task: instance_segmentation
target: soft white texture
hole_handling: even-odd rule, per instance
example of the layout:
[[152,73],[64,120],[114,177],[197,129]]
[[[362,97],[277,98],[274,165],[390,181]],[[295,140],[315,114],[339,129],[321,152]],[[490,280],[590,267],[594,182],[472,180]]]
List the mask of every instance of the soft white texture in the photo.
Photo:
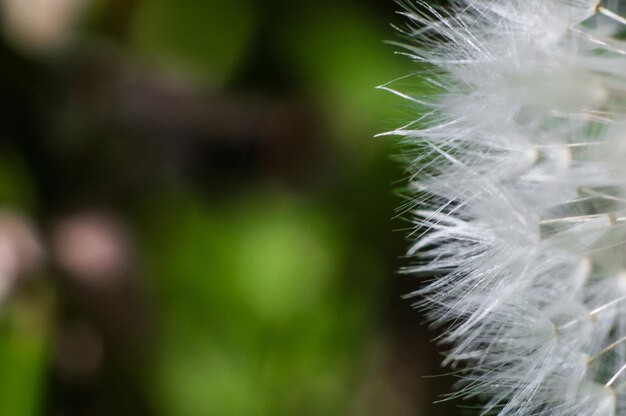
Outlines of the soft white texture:
[[600,4],[597,0],[456,0],[444,10],[419,0],[405,2],[404,14],[410,22],[402,31],[414,41],[402,45],[404,53],[419,64],[421,78],[433,91],[425,97],[406,94],[392,83],[381,87],[410,101],[421,113],[416,121],[386,134],[402,136],[408,150],[411,200],[409,213],[415,226],[409,253],[414,262],[406,271],[435,276],[426,287],[414,293],[435,324],[446,327],[440,341],[450,347],[445,362],[462,378],[455,397],[482,397],[485,403],[483,415],[607,416],[626,415],[626,42],[618,37],[626,28],[615,1]]

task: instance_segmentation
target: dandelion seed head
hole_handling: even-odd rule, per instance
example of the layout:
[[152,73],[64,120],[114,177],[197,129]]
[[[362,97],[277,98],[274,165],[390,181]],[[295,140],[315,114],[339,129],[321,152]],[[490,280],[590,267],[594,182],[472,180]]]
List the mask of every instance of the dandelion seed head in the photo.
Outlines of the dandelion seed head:
[[418,121],[388,133],[404,137],[402,142],[414,158],[407,168],[415,211],[409,212],[415,228],[409,250],[411,262],[406,271],[437,276],[414,294],[417,306],[425,310],[434,325],[446,328],[438,341],[449,347],[444,363],[460,371],[461,381],[449,398],[479,397],[484,404],[483,413],[510,416],[626,416],[626,137],[626,42],[617,35],[626,28],[626,18],[597,0],[453,0],[448,8],[437,8],[422,0],[406,1],[407,35],[413,40],[402,46],[406,55],[420,65],[420,76],[434,88],[426,98],[397,93],[390,83],[384,88],[406,98],[419,114]]

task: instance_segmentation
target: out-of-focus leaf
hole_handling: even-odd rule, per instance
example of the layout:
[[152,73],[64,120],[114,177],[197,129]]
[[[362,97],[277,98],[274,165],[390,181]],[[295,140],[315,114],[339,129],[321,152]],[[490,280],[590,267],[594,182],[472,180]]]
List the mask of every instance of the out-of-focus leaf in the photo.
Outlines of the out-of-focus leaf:
[[246,363],[242,356],[231,349],[217,348],[208,340],[183,338],[178,340],[169,340],[165,343],[159,366],[158,380],[160,384],[159,396],[162,402],[164,415],[219,415],[230,416],[264,414],[263,409],[267,408],[263,394],[263,388],[254,383],[256,368]]
[[350,386],[349,377],[358,355],[353,327],[362,327],[365,323],[361,298],[344,298],[340,292],[346,247],[342,227],[325,208],[275,192],[254,195],[216,207],[191,194],[164,199],[152,205],[154,212],[147,216],[151,269],[156,275],[161,297],[163,317],[156,373],[157,391],[166,415],[205,414],[289,414],[307,409],[303,414],[332,414],[345,407]]
[[31,180],[27,169],[18,155],[14,152],[8,149],[3,149],[0,152],[0,205],[4,207],[12,207],[29,210],[35,205],[35,194]]
[[226,81],[244,57],[254,28],[255,18],[255,3],[250,0],[231,1],[227,0],[210,0],[206,1],[190,0],[148,0],[140,3],[133,26],[133,40],[139,51],[145,56],[166,67],[212,84],[220,84]]
[[221,308],[249,308],[248,312],[261,319],[278,322],[313,306],[324,296],[331,281],[336,280],[343,250],[336,223],[318,207],[312,207],[283,195],[270,193],[246,198],[229,206],[212,207],[199,198],[176,196],[168,202],[159,201],[160,209],[155,209],[150,215],[155,219],[148,244],[153,248],[154,271],[158,273],[160,284],[167,288],[167,298],[176,301],[181,298],[189,305],[197,301],[214,303]]
[[16,416],[35,416],[40,414],[42,402],[49,347],[52,317],[52,298],[47,291],[37,290],[24,297],[19,296],[11,301],[3,313],[0,323],[0,402],[0,414]]
[[350,8],[341,3],[325,2],[316,7],[303,9],[285,24],[280,42],[289,55],[292,64],[313,94],[317,95],[328,112],[328,117],[335,126],[338,138],[345,140],[353,153],[373,148],[364,144],[364,136],[370,135],[380,128],[382,121],[390,119],[398,99],[374,88],[379,85],[406,75],[410,69],[405,60],[393,56],[394,47],[383,44],[384,40],[392,36],[385,19],[376,19],[367,11],[359,7]]
[[255,314],[268,320],[277,322],[299,316],[301,312],[316,307],[327,294],[329,283],[339,278],[337,268],[341,259],[342,250],[335,226],[323,212],[317,212],[302,203],[272,198],[264,201],[252,201],[237,213],[232,229],[238,237],[227,256],[242,299],[249,304]]

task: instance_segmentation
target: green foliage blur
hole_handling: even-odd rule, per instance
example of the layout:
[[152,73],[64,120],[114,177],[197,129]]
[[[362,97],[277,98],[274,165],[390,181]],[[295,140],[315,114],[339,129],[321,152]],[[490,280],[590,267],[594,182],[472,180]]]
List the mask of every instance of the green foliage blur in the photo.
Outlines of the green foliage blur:
[[[0,285],[0,415],[22,416],[47,415],[430,415],[431,403],[448,386],[448,381],[425,381],[420,377],[438,373],[436,352],[409,301],[400,299],[419,283],[394,273],[403,265],[403,222],[392,218],[403,201],[392,192],[401,185],[403,170],[389,158],[400,150],[390,139],[375,139],[374,135],[406,122],[406,103],[374,87],[415,71],[411,63],[383,41],[397,38],[389,23],[398,21],[394,1],[178,0],[41,0],[41,11],[24,5],[24,0],[1,0],[3,37],[0,43],[0,206],[0,278],[8,282]],[[3,267],[8,245],[17,265]],[[452,407],[439,404],[437,413],[444,416]]]

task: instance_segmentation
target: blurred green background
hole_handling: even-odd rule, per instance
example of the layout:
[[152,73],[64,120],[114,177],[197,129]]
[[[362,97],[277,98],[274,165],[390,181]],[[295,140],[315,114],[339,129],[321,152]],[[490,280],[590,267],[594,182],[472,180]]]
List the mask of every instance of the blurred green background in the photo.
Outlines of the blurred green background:
[[412,72],[415,68],[383,41],[396,38],[390,24],[402,21],[392,0],[292,2],[281,0],[0,0],[2,34],[0,49],[0,415],[458,415],[451,404],[430,404],[449,389],[450,379],[422,377],[441,373],[433,334],[421,324],[422,319],[401,296],[417,287],[418,281],[395,273],[404,263],[403,222],[391,219],[402,200],[392,192],[402,184],[403,169],[389,158],[400,151],[391,139],[374,139],[373,135],[404,123],[412,112],[399,99],[374,87]]

